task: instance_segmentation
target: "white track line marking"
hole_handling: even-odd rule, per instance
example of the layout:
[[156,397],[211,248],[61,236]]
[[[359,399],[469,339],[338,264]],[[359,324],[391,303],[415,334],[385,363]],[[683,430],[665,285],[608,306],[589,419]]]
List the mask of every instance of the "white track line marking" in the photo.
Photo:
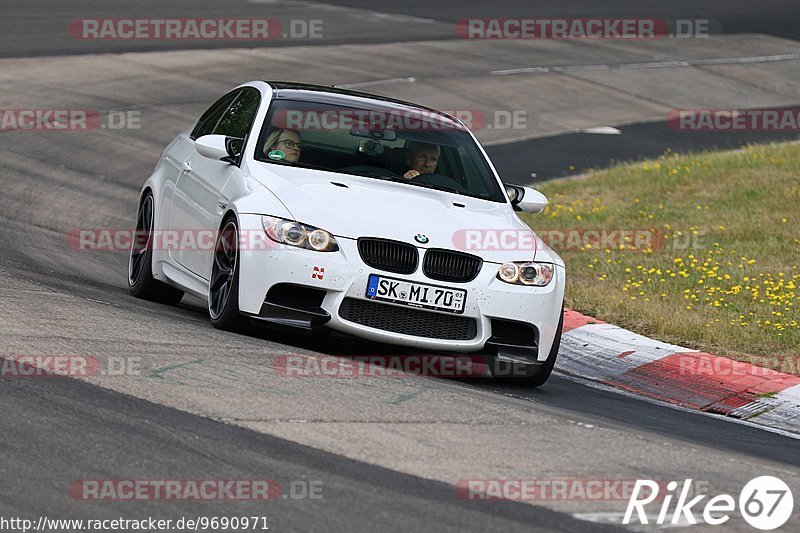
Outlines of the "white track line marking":
[[416,82],[416,77],[404,77],[402,78],[395,78],[382,80],[378,80],[354,83],[348,84],[343,84],[337,85],[334,87],[347,89],[352,88],[363,87],[401,83],[411,83]]
[[618,135],[622,133],[619,129],[613,127],[607,126],[598,126],[596,127],[587,128],[579,130],[582,133],[590,134],[607,135]]
[[619,69],[671,68],[711,65],[760,63],[800,59],[800,54],[786,54],[728,58],[685,60],[620,64],[616,65],[606,64],[587,65],[555,66],[551,67],[541,66],[498,70],[490,71],[490,74],[495,76],[530,73],[566,72],[592,70]]

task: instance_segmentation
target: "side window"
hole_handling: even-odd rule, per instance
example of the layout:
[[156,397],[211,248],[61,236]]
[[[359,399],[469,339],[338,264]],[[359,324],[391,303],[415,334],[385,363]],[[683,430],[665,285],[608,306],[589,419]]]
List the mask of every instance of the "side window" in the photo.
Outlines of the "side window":
[[245,88],[222,116],[215,128],[213,129],[213,133],[242,139],[246,137],[251,128],[260,103],[260,92],[251,88]]
[[201,117],[198,121],[190,136],[193,140],[204,135],[211,134],[216,127],[222,115],[241,92],[241,90],[237,89],[225,95],[210,107]]

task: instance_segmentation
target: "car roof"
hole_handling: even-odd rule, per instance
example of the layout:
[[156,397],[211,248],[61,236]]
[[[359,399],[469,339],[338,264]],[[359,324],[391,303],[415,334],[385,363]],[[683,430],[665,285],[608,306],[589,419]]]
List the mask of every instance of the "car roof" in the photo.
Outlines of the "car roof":
[[374,103],[376,101],[412,108],[418,110],[422,110],[444,116],[457,122],[455,118],[448,114],[439,110],[417,104],[410,102],[379,95],[339,88],[332,86],[326,86],[296,82],[274,81],[265,81],[268,85],[272,87],[275,93],[275,97],[281,98],[304,97],[316,96],[318,98],[325,100],[330,100],[325,96],[342,96],[357,99],[369,100]]

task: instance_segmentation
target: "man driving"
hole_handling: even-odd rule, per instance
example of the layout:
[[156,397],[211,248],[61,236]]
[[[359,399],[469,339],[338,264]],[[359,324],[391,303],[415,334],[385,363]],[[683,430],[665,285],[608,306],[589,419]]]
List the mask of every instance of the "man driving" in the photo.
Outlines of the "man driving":
[[440,155],[440,147],[437,145],[411,141],[407,149],[407,154],[406,161],[411,168],[402,175],[404,179],[410,180],[422,174],[434,173],[436,169]]

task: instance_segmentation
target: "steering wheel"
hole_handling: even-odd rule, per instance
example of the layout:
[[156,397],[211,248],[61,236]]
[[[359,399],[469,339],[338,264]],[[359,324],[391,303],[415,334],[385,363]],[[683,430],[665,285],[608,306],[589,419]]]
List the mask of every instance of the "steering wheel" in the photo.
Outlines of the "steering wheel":
[[422,183],[427,183],[431,185],[435,185],[453,189],[460,193],[467,194],[470,192],[460,183],[455,179],[445,174],[433,173],[426,173],[415,177],[411,181],[419,180]]

